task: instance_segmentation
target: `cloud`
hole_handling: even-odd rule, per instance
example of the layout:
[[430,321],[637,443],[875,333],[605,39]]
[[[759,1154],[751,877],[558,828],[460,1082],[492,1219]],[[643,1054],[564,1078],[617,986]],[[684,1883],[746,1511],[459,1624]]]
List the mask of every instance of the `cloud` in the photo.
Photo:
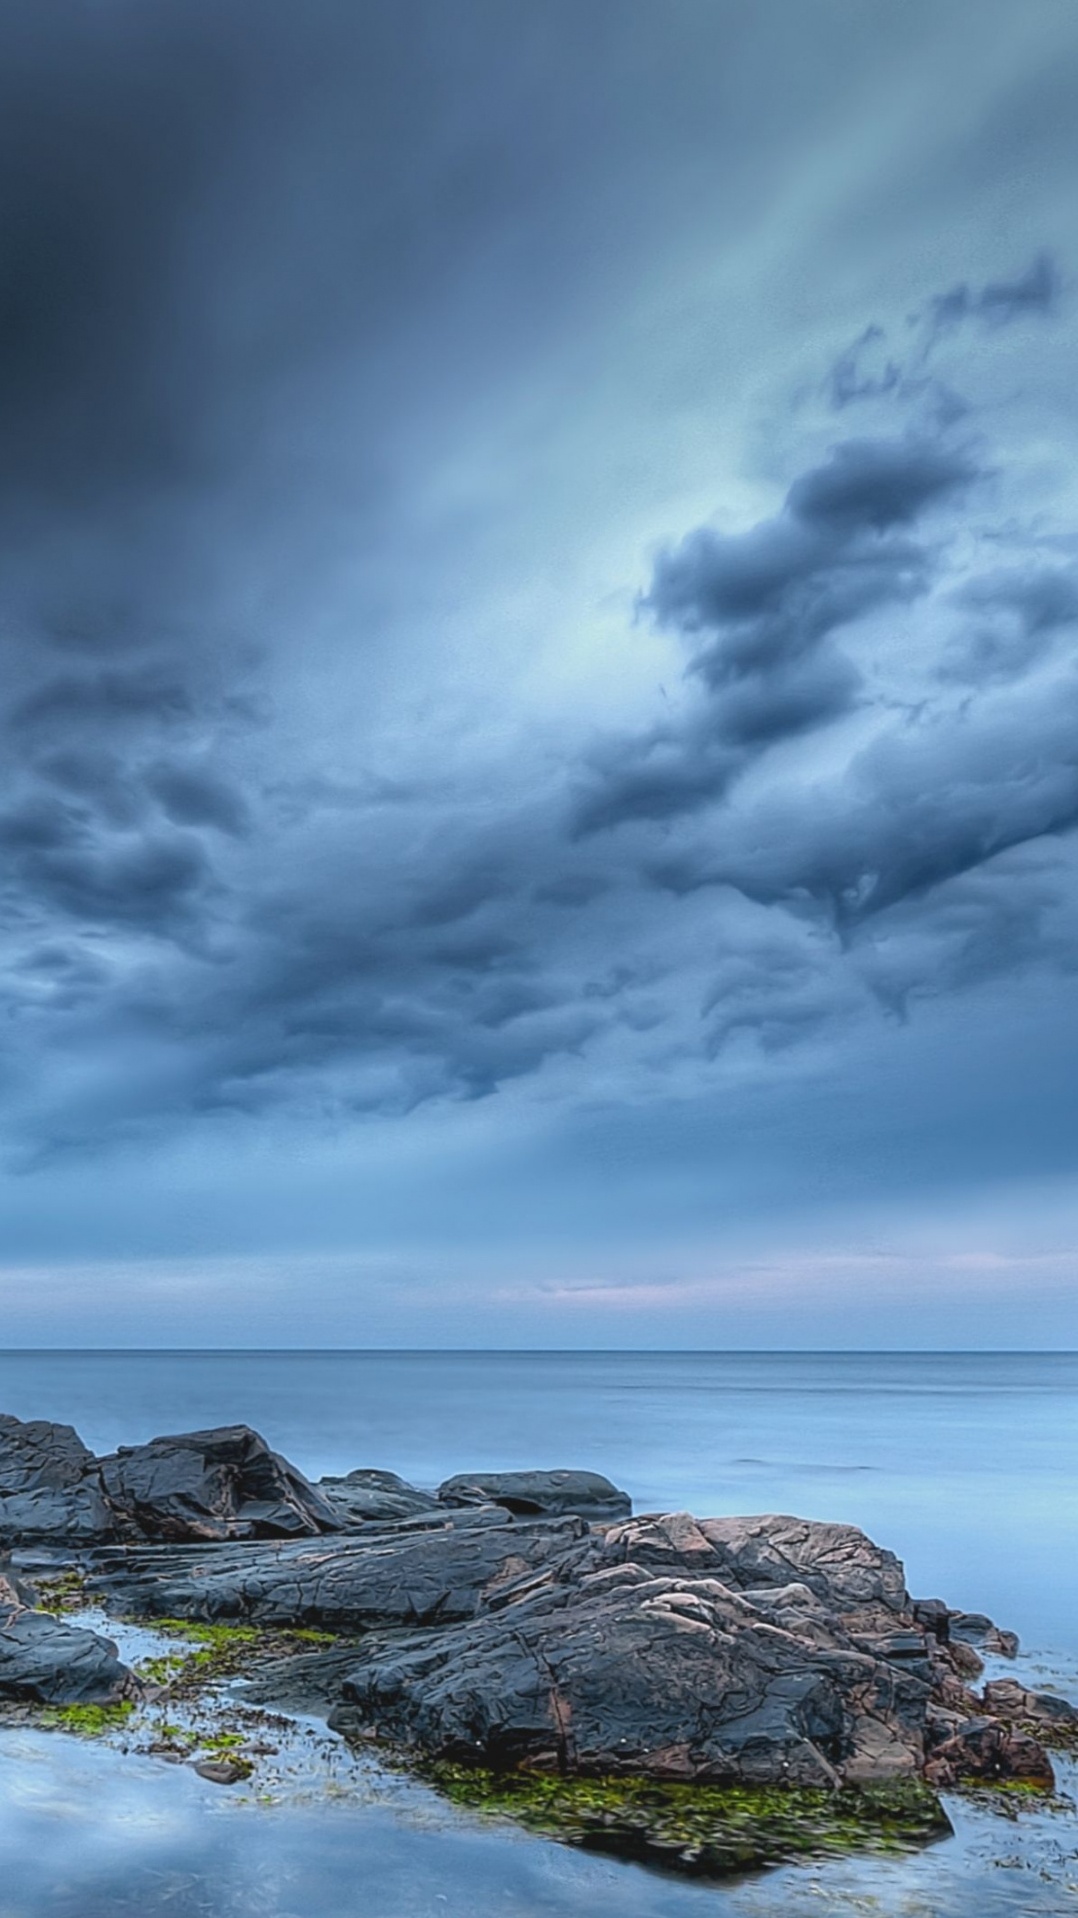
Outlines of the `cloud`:
[[966,490],[979,475],[977,466],[966,450],[905,438],[846,442],[793,481],[780,514],[737,536],[702,527],[659,557],[644,605],[660,622],[700,641],[688,671],[703,688],[682,719],[604,746],[576,805],[575,828],[580,834],[613,828],[623,821],[672,818],[716,802],[761,754],[786,739],[807,735],[854,710],[862,694],[862,678],[854,662],[832,644],[833,635],[883,608],[903,606],[928,591],[937,562],[931,546],[908,537],[918,518]]
[[940,422],[955,423],[968,410],[960,393],[927,369],[938,347],[952,336],[970,327],[986,332],[1009,328],[1030,319],[1049,318],[1059,311],[1067,285],[1061,267],[1050,249],[1041,249],[1024,272],[1009,280],[989,281],[976,288],[962,281],[933,296],[909,316],[898,339],[877,321],[869,324],[832,364],[823,386],[833,410],[840,411],[855,403],[893,401],[928,403]]
[[[685,59],[723,39],[715,10],[690,5],[675,33],[643,7],[596,5],[571,41],[539,9],[524,23],[482,0],[455,20],[421,0],[390,10],[178,0],[88,8],[63,0],[56,15],[16,8],[0,26],[0,643],[4,666],[3,948],[8,1137],[53,1149],[281,1108],[317,1122],[487,1097],[512,1084],[558,1104],[698,1088],[730,1049],[760,1046],[773,1061],[876,1010],[1058,955],[1056,874],[1022,864],[1074,821],[1073,698],[1061,657],[1078,602],[1068,554],[1033,536],[1007,465],[1006,424],[931,406],[828,448],[818,421],[795,452],[782,419],[762,475],[736,437],[707,439],[714,496],[781,475],[769,516],[698,525],[699,504],[677,509],[687,534],[659,553],[621,656],[610,608],[662,513],[653,490],[622,498],[622,472],[662,467],[661,497],[700,499],[661,407],[674,360],[652,372],[632,443],[625,338],[646,336],[641,293],[675,272],[702,156],[728,189],[758,175],[763,146],[727,140],[759,106],[714,106],[715,59]],[[952,335],[994,348],[1063,303],[1063,273],[1046,254],[1023,274],[952,286],[904,321],[873,322],[831,373],[833,403],[902,408]],[[591,484],[590,441],[608,458],[616,523],[570,525]],[[615,398],[544,440],[534,421],[603,389]],[[691,378],[738,386],[734,353]],[[623,718],[599,738],[593,720],[617,694]],[[791,153],[776,117],[767,136],[779,170]],[[598,575],[605,637],[588,653]],[[735,217],[756,221],[755,183]],[[776,354],[793,351],[775,308]]]

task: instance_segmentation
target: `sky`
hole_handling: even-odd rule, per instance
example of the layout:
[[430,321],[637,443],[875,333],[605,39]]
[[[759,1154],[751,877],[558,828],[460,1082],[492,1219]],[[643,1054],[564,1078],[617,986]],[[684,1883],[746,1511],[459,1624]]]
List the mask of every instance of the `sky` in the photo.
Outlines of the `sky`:
[[1068,0],[586,0],[368,0],[13,0],[0,11],[0,876],[0,1287],[8,1346],[1078,1347],[1078,750],[1077,15]]

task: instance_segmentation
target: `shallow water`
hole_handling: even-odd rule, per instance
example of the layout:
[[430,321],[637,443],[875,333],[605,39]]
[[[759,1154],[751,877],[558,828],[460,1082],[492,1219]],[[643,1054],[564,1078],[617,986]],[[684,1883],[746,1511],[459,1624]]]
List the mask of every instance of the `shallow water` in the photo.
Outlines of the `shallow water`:
[[[689,1507],[699,1512],[780,1510],[857,1522],[904,1557],[913,1590],[991,1613],[1020,1632],[1037,1675],[1078,1697],[1078,1616],[1073,1601],[1078,1563],[1078,1356],[587,1354],[17,1354],[0,1355],[0,1410],[72,1420],[95,1449],[215,1422],[248,1420],[312,1475],[362,1464],[388,1466],[424,1484],[469,1468],[565,1463],[603,1469],[629,1489],[638,1509]],[[732,1888],[674,1881],[452,1813],[426,1793],[357,1786],[322,1804],[300,1794],[272,1807],[204,1783],[188,1769],[44,1732],[0,1734],[0,1918],[108,1918],[121,1912],[216,1918],[422,1918],[522,1918],[525,1913],[590,1918],[598,1904],[627,1918],[792,1918],[824,1912],[894,1918],[969,1918],[1078,1912],[1078,1825],[1073,1812],[954,1803],[957,1836],[913,1858],[850,1860],[792,1867]]]

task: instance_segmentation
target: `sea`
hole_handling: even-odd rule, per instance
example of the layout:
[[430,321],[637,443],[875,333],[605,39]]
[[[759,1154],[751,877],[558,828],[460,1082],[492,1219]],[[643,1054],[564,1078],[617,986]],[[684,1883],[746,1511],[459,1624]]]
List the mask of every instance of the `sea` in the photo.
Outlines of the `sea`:
[[[245,1421],[313,1478],[362,1466],[388,1468],[425,1487],[459,1471],[540,1466],[598,1469],[627,1489],[638,1512],[688,1510],[700,1514],[781,1512],[854,1523],[902,1557],[912,1593],[988,1614],[1021,1636],[1020,1674],[1078,1696],[1078,1353],[948,1353],[20,1351],[0,1353],[0,1411],[71,1422],[98,1453],[168,1432]],[[682,1879],[557,1845],[368,1774],[369,1789],[310,1787],[270,1803],[205,1782],[189,1768],[65,1734],[14,1725],[0,1730],[0,1918],[359,1918],[593,1918],[597,1908],[621,1918],[782,1918],[834,1913],[849,1918],[1039,1918],[1078,1911],[1078,1773],[1063,1759],[1054,1802],[947,1800],[956,1834],[914,1855],[811,1860],[719,1885]]]

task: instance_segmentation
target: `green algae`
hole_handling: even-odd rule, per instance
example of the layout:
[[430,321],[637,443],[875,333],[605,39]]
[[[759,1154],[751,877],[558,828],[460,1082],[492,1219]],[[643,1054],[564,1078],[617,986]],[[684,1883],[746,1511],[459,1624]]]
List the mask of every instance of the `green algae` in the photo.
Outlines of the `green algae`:
[[564,1842],[699,1875],[721,1876],[807,1856],[823,1856],[861,1851],[898,1852],[911,1850],[951,1833],[951,1825],[935,1792],[916,1779],[832,1792],[797,1788],[676,1784],[629,1777],[571,1777],[531,1773],[498,1773],[437,1760],[422,1767],[420,1773],[457,1807],[509,1818],[532,1831]]
[[70,1569],[52,1578],[34,1580],[34,1586],[37,1596],[37,1608],[54,1616],[59,1616],[84,1609],[87,1603],[87,1595],[84,1572],[77,1569]]
[[305,1628],[203,1622],[168,1617],[143,1620],[146,1629],[180,1642],[175,1651],[141,1659],[134,1666],[140,1678],[152,1686],[191,1697],[222,1680],[248,1675],[260,1662],[347,1642],[336,1634]]
[[125,1700],[112,1704],[77,1703],[47,1708],[42,1715],[42,1723],[48,1727],[87,1737],[97,1737],[122,1728],[128,1723],[135,1709],[133,1701]]

